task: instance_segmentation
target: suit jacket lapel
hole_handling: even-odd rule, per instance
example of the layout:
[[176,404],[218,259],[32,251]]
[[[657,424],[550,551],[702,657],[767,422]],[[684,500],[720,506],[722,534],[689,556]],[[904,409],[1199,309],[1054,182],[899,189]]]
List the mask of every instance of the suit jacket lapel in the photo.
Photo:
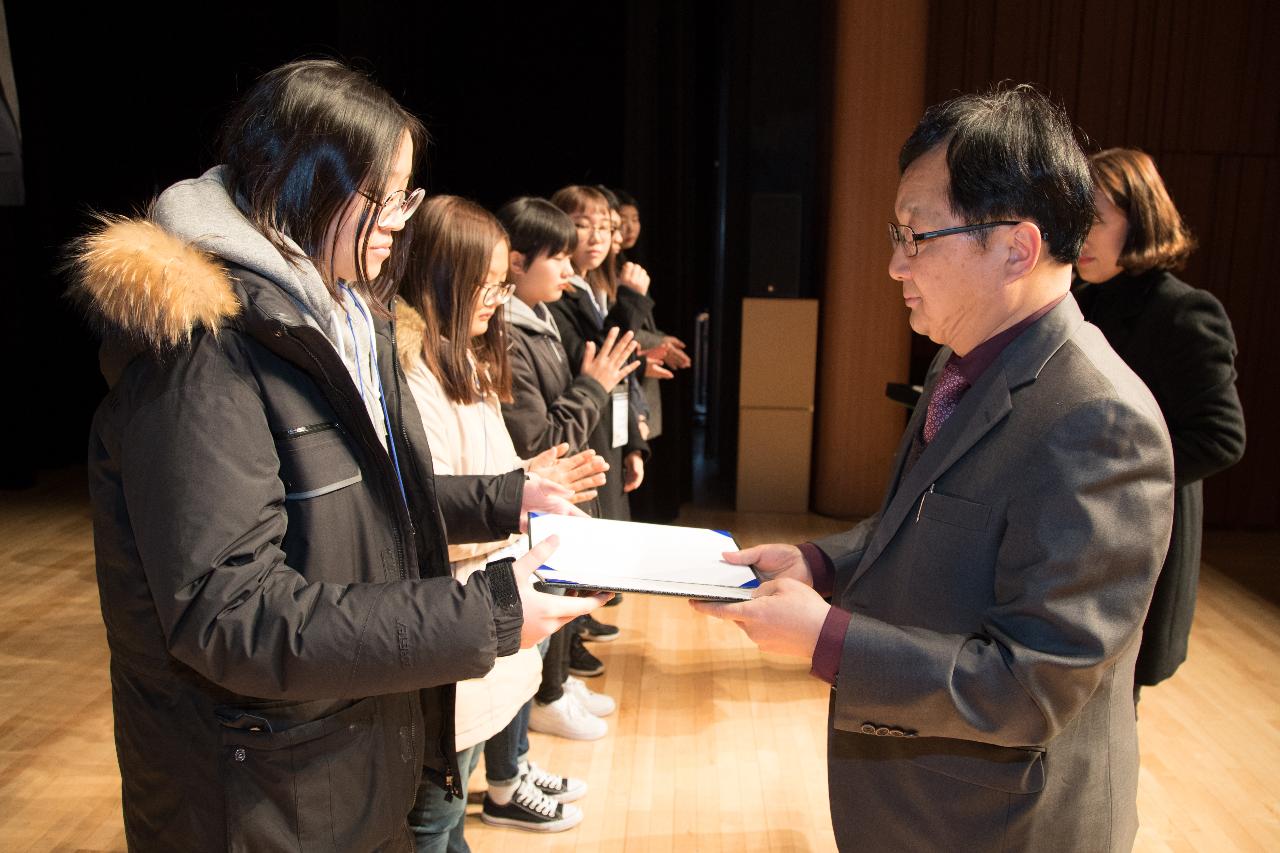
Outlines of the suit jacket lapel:
[[913,467],[900,481],[885,505],[875,534],[850,582],[856,582],[871,566],[904,522],[912,514],[921,495],[988,432],[1010,412],[1012,405],[1004,371],[997,361],[983,376],[976,387],[967,392],[937,436],[925,449]]
[[[1013,410],[1013,391],[1035,379],[1047,361],[1082,323],[1083,318],[1074,298],[1069,296],[1012,342],[960,402],[951,417],[904,478],[900,474],[913,437],[925,415],[925,405],[918,406],[910,422],[894,471],[896,488],[890,487],[875,533],[849,582],[850,586],[869,570],[914,510],[921,495],[981,439]],[[944,350],[932,367],[933,375],[926,390],[930,395],[949,350]],[[928,396],[922,393],[921,402],[927,404]]]

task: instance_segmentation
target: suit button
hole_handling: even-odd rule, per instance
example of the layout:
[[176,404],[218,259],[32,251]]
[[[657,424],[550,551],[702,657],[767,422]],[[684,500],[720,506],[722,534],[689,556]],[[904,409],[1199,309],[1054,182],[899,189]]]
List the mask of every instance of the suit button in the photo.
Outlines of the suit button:
[[869,723],[864,723],[861,727],[862,733],[867,734],[876,734],[876,727]]
[[905,735],[904,731],[897,729],[892,729],[889,734],[894,737],[904,737]]
[[881,736],[888,736],[890,733],[890,729],[882,726],[875,730],[876,735]]

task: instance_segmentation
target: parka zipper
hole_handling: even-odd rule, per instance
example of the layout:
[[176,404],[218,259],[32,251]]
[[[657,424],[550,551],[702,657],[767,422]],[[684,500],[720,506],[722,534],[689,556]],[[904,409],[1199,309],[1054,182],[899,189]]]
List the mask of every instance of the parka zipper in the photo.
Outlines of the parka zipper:
[[[336,393],[351,416],[352,404],[346,393],[333,381],[318,355],[285,324],[280,323],[278,331],[294,340],[314,363],[325,381]],[[397,520],[392,529],[398,560],[399,575],[402,580],[407,579],[407,559],[398,511]],[[405,697],[410,721],[409,731],[410,743],[410,754],[416,753],[416,741],[417,737],[414,702],[418,701],[418,690]],[[403,507],[403,515],[411,531],[415,530],[409,510],[398,490],[390,485],[386,488],[392,507]],[[452,770],[457,760],[445,750],[446,769],[452,780]],[[410,771],[414,789],[421,774],[421,767],[412,767]],[[399,385],[397,372],[397,416],[401,417]],[[460,790],[455,784],[449,792],[461,797]],[[394,323],[393,326],[392,352],[394,353]],[[394,441],[394,437],[389,434],[388,441]],[[393,361],[393,374],[397,367]],[[401,418],[401,430],[404,423]],[[372,457],[378,458],[375,452]]]
[[341,428],[337,422],[325,422],[292,428],[287,430],[277,431],[273,433],[273,437],[279,439],[296,438]]

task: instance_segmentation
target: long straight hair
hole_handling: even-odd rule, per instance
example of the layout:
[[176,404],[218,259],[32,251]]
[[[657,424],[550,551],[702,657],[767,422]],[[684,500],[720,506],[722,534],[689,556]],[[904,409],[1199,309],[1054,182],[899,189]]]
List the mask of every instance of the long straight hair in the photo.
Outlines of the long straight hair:
[[423,358],[453,404],[465,405],[478,402],[492,394],[505,403],[511,401],[511,375],[507,351],[509,339],[504,310],[495,311],[483,336],[471,338],[470,329],[476,301],[487,276],[495,246],[509,242],[504,228],[494,216],[475,203],[456,196],[442,195],[427,200],[414,217],[417,221],[400,289],[401,296],[422,315],[426,326],[423,343]]
[[[383,313],[403,268],[405,252],[394,250],[374,284],[367,274],[365,255],[381,199],[376,197],[386,185],[403,138],[407,132],[419,158],[428,138],[423,125],[366,75],[334,60],[303,60],[285,64],[263,75],[232,111],[221,130],[218,151],[227,168],[229,192],[255,228],[287,259],[313,262],[335,300],[341,297],[333,272],[337,249],[334,237],[337,221],[354,201],[359,205],[353,263],[358,276],[354,284]],[[305,259],[283,239],[286,235],[302,249]]]

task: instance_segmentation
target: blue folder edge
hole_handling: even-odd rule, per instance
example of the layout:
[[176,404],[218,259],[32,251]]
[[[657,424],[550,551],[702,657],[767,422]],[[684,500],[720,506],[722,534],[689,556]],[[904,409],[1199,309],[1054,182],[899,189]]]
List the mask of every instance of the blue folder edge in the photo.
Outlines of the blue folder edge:
[[[746,589],[753,589],[759,587],[761,583],[760,577],[756,577],[740,585],[739,588]],[[717,529],[712,531],[728,538],[736,545],[736,541],[730,532]],[[539,567],[538,572],[556,572],[553,568],[544,564]],[[530,519],[535,518],[544,514],[532,510],[529,514]],[[560,580],[559,583],[566,584],[578,585],[576,581]],[[752,572],[756,571],[753,565]]]

